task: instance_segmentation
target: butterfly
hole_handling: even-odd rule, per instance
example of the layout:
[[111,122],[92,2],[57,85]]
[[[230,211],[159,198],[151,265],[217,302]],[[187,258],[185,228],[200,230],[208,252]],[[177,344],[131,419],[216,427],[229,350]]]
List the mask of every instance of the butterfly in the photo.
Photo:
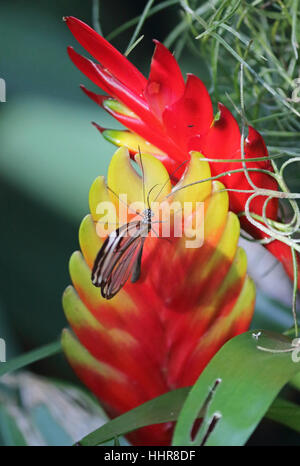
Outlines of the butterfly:
[[[134,283],[139,279],[143,249],[146,238],[152,229],[154,213],[151,208],[149,199],[151,192],[157,185],[153,186],[148,192],[146,201],[144,182],[144,172],[141,155],[140,156],[143,187],[144,203],[148,207],[140,213],[136,212],[140,219],[132,221],[121,226],[109,234],[104,242],[97,255],[93,267],[91,277],[93,285],[100,288],[101,294],[105,299],[110,299],[114,297],[125,284],[131,275],[131,282]],[[188,161],[183,161],[173,173]],[[109,187],[107,188],[118,197]],[[163,186],[158,195],[160,194],[164,187]]]
[[112,299],[124,285],[132,273],[131,281],[136,282],[140,275],[140,268],[144,243],[152,227],[152,221],[153,213],[151,208],[147,208],[142,214],[141,220],[133,221],[123,225],[109,234],[99,251],[95,260],[92,272],[92,282],[95,286],[100,287],[102,296],[106,299]]

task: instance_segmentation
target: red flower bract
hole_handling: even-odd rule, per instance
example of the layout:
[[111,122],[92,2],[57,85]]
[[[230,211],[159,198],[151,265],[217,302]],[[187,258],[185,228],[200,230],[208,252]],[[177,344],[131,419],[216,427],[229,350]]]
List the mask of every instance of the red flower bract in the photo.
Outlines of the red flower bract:
[[[118,109],[106,96],[98,95],[82,87],[85,93],[94,100],[130,130],[123,133],[124,137],[132,132],[156,147],[157,151],[152,151],[165,165],[170,173],[179,163],[188,158],[189,151],[196,150],[208,158],[219,159],[241,159],[241,136],[238,124],[229,110],[223,105],[219,103],[219,117],[214,119],[211,99],[203,83],[196,76],[189,74],[185,83],[178,65],[172,54],[159,41],[154,41],[156,45],[152,61],[148,80],[119,52],[107,41],[86,24],[73,17],[65,17],[65,21],[78,42],[99,62],[97,64],[75,52],[73,48],[68,49],[71,60],[85,75],[122,105]],[[244,158],[264,157],[269,155],[262,137],[254,128],[249,127],[244,147]],[[290,248],[276,239],[266,246],[283,264],[288,274],[293,277],[292,258]],[[221,180],[228,189],[248,190],[252,188],[249,184],[244,172],[225,175]],[[250,171],[251,179],[257,187],[273,190],[277,190],[277,183],[270,175],[259,172]],[[245,203],[250,194],[246,193],[230,192],[230,209],[239,214],[244,212]],[[242,168],[242,163],[234,162],[223,163],[211,162],[211,171],[213,176],[235,169]],[[242,227],[258,240],[267,235],[251,224],[243,215],[241,221]],[[250,213],[262,215],[262,209],[266,198],[258,195],[251,203]],[[274,198],[268,203],[266,214],[269,219],[277,220],[278,201]],[[270,161],[247,162],[247,169],[265,169],[273,171]],[[132,155],[138,151],[137,144],[127,143]],[[120,131],[114,136],[108,135],[109,139],[117,144]]]
[[[103,177],[96,178],[90,190],[89,201],[91,213],[84,218],[79,229],[79,239],[81,252],[77,251],[71,256],[69,268],[73,285],[66,289],[63,299],[63,306],[67,318],[77,339],[67,330],[63,333],[62,344],[67,358],[79,377],[98,398],[110,417],[115,417],[151,399],[174,389],[192,385],[213,356],[227,340],[247,330],[251,321],[255,303],[255,286],[247,274],[247,258],[244,250],[238,247],[240,225],[237,216],[228,210],[229,205],[228,194],[219,181],[205,181],[183,190],[177,189],[199,179],[206,180],[211,176],[209,164],[202,160],[200,153],[192,152],[190,161],[180,182],[173,189],[164,165],[150,154],[137,154],[135,159],[138,164],[143,160],[144,184],[132,165],[127,149],[123,147],[117,150],[110,163],[107,177],[108,189]],[[105,239],[99,236],[99,227],[104,216],[99,211],[100,204],[109,201],[116,204],[119,212],[119,196],[126,193],[130,206],[134,201],[142,202],[145,207],[143,185],[152,209],[155,199],[162,203],[168,199],[175,203],[176,211],[183,212],[183,236],[176,236],[171,232],[164,240],[153,235],[145,238],[140,277],[136,283],[126,282],[124,286],[112,299],[106,300],[91,282],[91,271],[97,254]],[[128,436],[135,445],[169,445],[172,437],[173,424],[167,423],[140,429]],[[197,246],[187,246],[187,241],[202,229],[202,244]],[[197,228],[193,228],[198,201],[202,203],[203,215]],[[105,219],[114,232],[116,218],[112,216]],[[193,207],[192,212],[183,210],[187,202]]]

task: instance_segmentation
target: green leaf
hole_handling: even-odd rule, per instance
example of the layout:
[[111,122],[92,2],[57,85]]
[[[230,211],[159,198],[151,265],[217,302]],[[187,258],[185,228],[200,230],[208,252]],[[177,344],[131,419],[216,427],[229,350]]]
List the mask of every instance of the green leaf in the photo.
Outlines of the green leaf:
[[140,17],[137,25],[134,31],[127,48],[125,54],[126,57],[129,54],[132,49],[133,44],[135,43],[138,36],[148,15],[150,8],[151,10],[152,5],[154,2],[154,0],[148,0],[144,9]]
[[266,414],[267,418],[284,425],[297,432],[300,433],[300,407],[296,404],[281,398],[277,398],[274,402]]
[[95,446],[142,427],[149,425],[172,421],[176,420],[189,391],[191,387],[187,387],[172,391],[147,402],[116,418],[92,432],[79,441],[77,444],[85,446]]
[[300,390],[300,373],[297,373],[289,382],[292,387],[297,390]]
[[11,372],[43,359],[61,352],[61,341],[56,341],[54,342],[36,349],[17,357],[8,362],[2,363],[0,365],[0,377],[7,373]]
[[[109,42],[110,41],[128,29],[136,24],[140,21],[140,16],[135,17],[129,20],[124,23],[123,23],[114,30],[107,35],[106,38]],[[179,3],[179,0],[168,0],[166,1],[161,3],[155,6],[148,11],[147,18],[149,18],[155,14],[163,10],[164,9]]]
[[[266,331],[246,332],[234,338],[225,344],[209,363],[188,395],[178,419],[173,438],[173,445],[197,445],[202,444],[218,446],[237,445],[244,445],[282,388],[300,369],[300,364],[292,361],[291,340],[284,336]],[[204,421],[192,440],[190,434],[201,408],[205,410]]]
[[[211,413],[216,412],[222,413],[222,417],[216,426],[215,430],[208,439],[207,444],[226,445],[241,445],[245,443],[264,415],[297,431],[298,413],[288,420],[288,409],[290,405],[275,401],[268,412],[268,409],[280,390],[300,369],[300,365],[291,361],[291,351],[283,353],[275,353],[259,350],[257,346],[277,351],[291,350],[291,340],[284,336],[269,332],[263,332],[257,339],[252,336],[258,332],[248,332],[233,339],[224,346],[213,359],[202,374],[193,388],[188,387],[175,390],[154,399],[118,417],[84,437],[78,444],[86,446],[98,445],[137,429],[148,425],[172,421],[176,421],[180,413],[180,418],[174,435],[174,445],[194,445],[191,441],[189,434],[196,418],[204,415],[205,408],[207,408],[205,420],[212,418]],[[222,380],[215,389],[215,393],[211,400],[206,400],[217,378]],[[199,436],[203,441],[206,423],[205,421]],[[210,443],[214,441],[213,434],[218,437],[216,443]]]

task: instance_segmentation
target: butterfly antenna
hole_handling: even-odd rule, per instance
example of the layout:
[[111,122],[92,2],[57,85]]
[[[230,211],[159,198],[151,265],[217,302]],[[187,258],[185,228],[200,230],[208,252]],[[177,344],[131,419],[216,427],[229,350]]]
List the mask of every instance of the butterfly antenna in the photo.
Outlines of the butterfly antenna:
[[[194,185],[210,181],[211,181],[217,178],[215,177],[211,177],[192,182],[186,185],[181,186],[177,188],[175,185],[175,189],[172,191],[167,195],[166,195],[165,199],[169,198],[172,195],[179,191],[188,187],[194,186]],[[218,190],[218,192],[225,191],[231,191],[231,189],[226,189],[222,190]],[[242,190],[244,192],[248,192],[250,191]],[[223,174],[219,175],[217,176],[220,177],[223,175]],[[251,193],[255,191],[251,190]],[[225,175],[226,175],[225,171],[224,174]],[[240,189],[239,191],[241,191]]]
[[125,205],[128,209],[129,210],[137,215],[142,216],[141,214],[133,209],[125,202],[121,199],[120,198],[116,192],[115,194],[115,190],[114,192],[108,185],[106,186],[109,191],[116,196],[119,201],[120,202]]
[[[142,158],[141,150],[139,145],[138,148],[140,159],[142,173],[142,177],[143,195],[143,199],[145,206],[146,204],[145,185],[145,176],[143,163]],[[150,208],[149,204],[148,203],[148,208]]]
[[[160,184],[156,184],[154,185],[153,185],[151,189],[149,191],[147,195],[147,204],[149,209],[151,209],[150,204],[150,195],[154,188]],[[155,197],[154,201],[154,203],[156,199]]]
[[184,165],[188,162],[190,161],[187,159],[178,166],[168,177],[166,181],[163,185],[162,187],[155,198],[154,201],[155,202],[167,184],[172,176]]

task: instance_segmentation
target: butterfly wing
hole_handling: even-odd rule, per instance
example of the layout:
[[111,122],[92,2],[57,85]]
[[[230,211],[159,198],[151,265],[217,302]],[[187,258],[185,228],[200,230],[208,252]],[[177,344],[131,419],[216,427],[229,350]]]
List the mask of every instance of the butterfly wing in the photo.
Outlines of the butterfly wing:
[[100,250],[95,260],[92,272],[92,281],[94,285],[100,287],[102,296],[107,299],[111,299],[124,285],[128,279],[131,273],[143,245],[145,238],[144,231],[147,226],[140,221],[135,221],[124,225],[114,231],[107,237]]
[[102,296],[108,299],[113,298],[124,285],[127,281],[133,270],[140,253],[143,243],[146,239],[139,236],[135,239],[122,255],[122,256],[115,265],[114,269],[112,271],[108,280],[101,288]]

